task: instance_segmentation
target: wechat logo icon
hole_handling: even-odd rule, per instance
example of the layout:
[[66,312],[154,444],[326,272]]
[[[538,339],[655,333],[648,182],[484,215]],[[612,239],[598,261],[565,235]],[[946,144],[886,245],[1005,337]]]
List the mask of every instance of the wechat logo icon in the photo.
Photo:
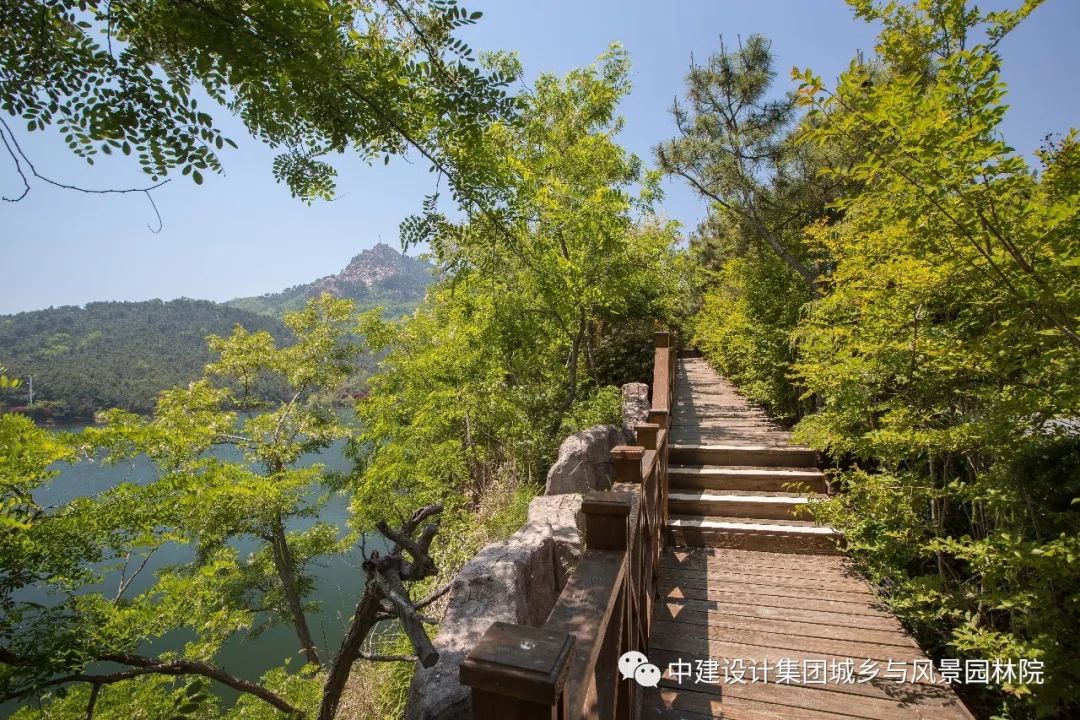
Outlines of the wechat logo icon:
[[662,673],[658,666],[651,664],[643,653],[635,651],[629,651],[621,656],[618,661],[618,667],[623,679],[634,679],[641,687],[656,687],[660,681]]

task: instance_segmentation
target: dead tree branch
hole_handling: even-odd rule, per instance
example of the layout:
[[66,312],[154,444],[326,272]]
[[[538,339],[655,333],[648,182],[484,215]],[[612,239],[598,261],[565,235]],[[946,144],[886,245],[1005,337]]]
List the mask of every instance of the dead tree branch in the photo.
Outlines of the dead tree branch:
[[[437,504],[420,508],[396,530],[381,521],[375,526],[392,544],[391,551],[384,556],[374,553],[363,564],[367,584],[325,683],[318,720],[333,720],[354,662],[363,659],[374,661],[419,661],[426,668],[437,662],[438,655],[423,626],[424,619],[417,611],[433,602],[449,590],[448,584],[418,603],[411,602],[405,584],[434,576],[437,570],[429,554],[430,545],[439,528],[436,522],[429,523],[421,530],[418,539],[413,536],[424,521],[441,513],[444,506]],[[415,651],[416,656],[366,654],[362,651],[363,643],[378,623],[394,617],[398,618]]]
[[0,117],[0,138],[5,149],[14,162],[16,170],[24,186],[22,192],[16,197],[1,196],[4,201],[14,203],[23,200],[28,194],[31,188],[28,177],[22,166],[24,162],[31,176],[49,185],[62,189],[88,194],[124,194],[143,193],[154,211],[157,222],[157,229],[148,224],[148,229],[155,234],[160,233],[163,227],[163,220],[151,193],[171,181],[167,179],[143,188],[93,189],[60,182],[41,174],[20,146],[11,128],[4,119]]

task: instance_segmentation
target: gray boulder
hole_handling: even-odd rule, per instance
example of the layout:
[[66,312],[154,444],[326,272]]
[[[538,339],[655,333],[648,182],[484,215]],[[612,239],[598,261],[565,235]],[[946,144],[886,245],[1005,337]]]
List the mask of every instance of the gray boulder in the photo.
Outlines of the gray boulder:
[[545,490],[546,496],[568,493],[583,493],[589,490],[607,490],[611,485],[613,470],[610,454],[612,449],[625,441],[622,430],[610,425],[597,425],[571,435],[565,439],[560,447],[557,459],[548,473]]
[[529,505],[527,527],[536,527],[551,535],[554,541],[554,571],[556,583],[560,593],[581,557],[582,547],[581,529],[585,526],[581,509],[583,498],[579,493],[535,497]]

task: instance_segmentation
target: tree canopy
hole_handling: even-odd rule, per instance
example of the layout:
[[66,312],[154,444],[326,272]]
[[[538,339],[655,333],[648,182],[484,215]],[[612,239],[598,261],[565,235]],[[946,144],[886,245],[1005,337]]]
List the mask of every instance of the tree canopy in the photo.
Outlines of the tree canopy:
[[[0,6],[0,107],[12,120],[2,120],[4,145],[24,183],[23,197],[35,180],[64,185],[63,181],[41,176],[18,142],[16,130],[38,131],[54,126],[74,153],[92,163],[97,154],[117,152],[134,157],[152,184],[126,191],[154,189],[173,169],[201,184],[204,172],[222,170],[218,152],[231,141],[216,128],[213,117],[222,108],[240,118],[252,135],[280,151],[272,170],[294,195],[307,200],[333,197],[335,171],[325,156],[350,151],[369,161],[414,150],[464,188],[478,182],[466,165],[454,166],[492,120],[513,116],[513,101],[505,92],[508,76],[479,69],[471,50],[454,32],[477,21],[481,13],[464,10],[455,0],[392,0],[370,3],[281,0],[256,3],[216,0],[102,2],[98,0],[5,0]],[[221,108],[200,106],[198,94],[207,96]]]

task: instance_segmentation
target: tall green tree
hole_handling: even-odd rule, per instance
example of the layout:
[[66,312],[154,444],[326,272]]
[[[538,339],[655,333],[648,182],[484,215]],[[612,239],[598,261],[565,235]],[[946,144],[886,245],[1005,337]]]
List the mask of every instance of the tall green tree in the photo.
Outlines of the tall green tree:
[[803,305],[819,293],[818,279],[829,263],[821,248],[806,242],[802,230],[809,222],[835,214],[830,204],[843,190],[843,180],[818,174],[836,155],[834,146],[810,144],[803,136],[806,121],[792,94],[781,94],[774,86],[774,60],[768,40],[756,33],[733,49],[724,44],[701,65],[692,64],[686,79],[685,100],[676,102],[671,110],[679,134],[654,148],[661,171],[686,181],[709,205],[709,215],[690,237],[690,253],[696,266],[693,304],[701,308],[690,328],[697,347],[752,398],[764,404],[778,417],[794,420],[809,408],[791,377],[790,366],[795,356],[789,338]]
[[[484,278],[497,311],[508,317],[499,321],[515,328],[513,341],[551,343],[566,369],[561,400],[552,421],[551,434],[558,431],[561,418],[575,401],[581,379],[595,370],[592,329],[602,318],[628,317],[648,302],[659,308],[672,294],[663,292],[673,279],[658,271],[669,260],[668,247],[674,240],[673,227],[650,221],[653,201],[658,197],[658,174],[644,172],[640,159],[621,148],[613,139],[624,125],[616,106],[629,89],[629,57],[619,46],[613,46],[594,67],[572,71],[563,79],[541,74],[532,93],[520,98],[521,116],[515,124],[493,124],[482,143],[491,181],[487,205],[472,208],[461,222],[451,222],[432,206],[426,214],[408,219],[402,228],[407,242],[428,241],[437,260],[460,277]],[[539,339],[530,341],[522,337],[531,334]]]
[[[216,579],[221,580],[232,562],[233,583],[255,607],[270,608],[274,616],[291,621],[308,662],[319,665],[320,657],[308,626],[304,597],[313,586],[304,569],[318,556],[340,550],[339,529],[319,522],[303,533],[286,533],[286,526],[298,517],[316,517],[325,495],[317,492],[321,468],[298,465],[303,455],[320,451],[349,432],[333,408],[303,402],[315,394],[340,387],[352,370],[358,348],[345,337],[351,327],[353,303],[325,295],[284,319],[297,340],[281,348],[267,331],[252,333],[238,327],[229,338],[211,336],[209,345],[219,358],[207,366],[207,375],[199,382],[164,392],[150,421],[126,412],[110,411],[105,429],[90,428],[85,431],[88,442],[116,449],[116,458],[145,453],[154,461],[182,513],[171,519],[175,531],[198,548],[198,554],[218,561]],[[270,374],[285,382],[292,393],[284,403],[267,403],[251,393],[256,383]],[[261,543],[246,563],[228,547],[230,539],[250,537]],[[237,449],[245,463],[220,462],[210,451],[223,446]],[[262,589],[252,595],[248,588]]]
[[815,258],[801,241],[799,230],[808,219],[821,215],[834,195],[830,183],[819,182],[814,176],[821,163],[814,152],[791,136],[799,117],[793,94],[770,97],[776,73],[769,41],[757,33],[733,51],[724,46],[703,65],[692,65],[687,76],[685,104],[675,101],[672,111],[679,135],[654,149],[661,170],[683,179],[722,216],[722,221],[737,227],[741,236],[765,247],[801,277],[811,295],[816,292],[815,283],[820,272]]
[[[616,144],[618,102],[628,90],[628,58],[616,47],[595,66],[570,72],[564,79],[544,74],[524,99],[520,123],[492,126],[483,146],[492,167],[494,210],[472,212],[454,222],[430,205],[430,212],[405,222],[406,238],[427,239],[445,275],[411,319],[397,327],[374,318],[363,332],[372,349],[387,353],[380,372],[372,380],[370,395],[358,405],[363,427],[357,449],[363,463],[353,501],[358,513],[391,506],[405,512],[417,503],[444,501],[450,506],[476,508],[503,482],[518,483],[533,493],[562,436],[593,423],[618,421],[620,404],[607,359],[633,355],[611,345],[648,346],[653,322],[662,322],[675,313],[674,228],[651,219],[649,204],[655,178],[644,174],[639,161]],[[614,334],[611,327],[646,318],[635,339]]]

